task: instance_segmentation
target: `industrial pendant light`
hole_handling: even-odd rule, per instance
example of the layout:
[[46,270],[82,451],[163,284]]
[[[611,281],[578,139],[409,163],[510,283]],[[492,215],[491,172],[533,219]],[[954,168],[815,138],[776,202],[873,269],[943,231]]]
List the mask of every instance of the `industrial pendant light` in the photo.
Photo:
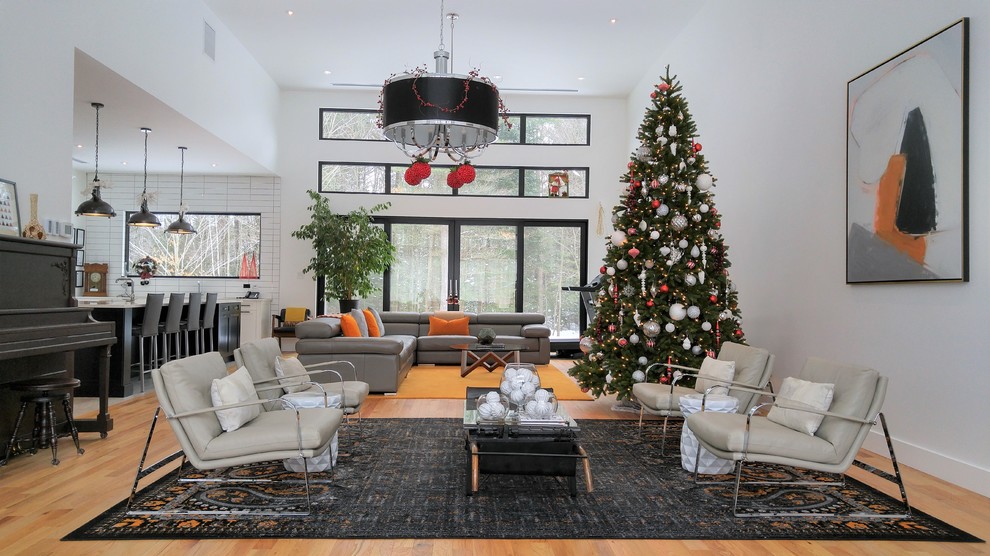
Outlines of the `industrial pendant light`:
[[150,211],[148,207],[147,190],[147,164],[148,156],[147,152],[148,136],[152,130],[148,128],[140,128],[145,135],[144,144],[144,182],[143,191],[141,195],[141,207],[139,212],[133,214],[128,220],[128,226],[147,227],[159,227],[161,224],[157,216]]
[[[422,68],[390,78],[384,84],[381,95],[381,125],[383,134],[415,162],[432,162],[441,151],[458,164],[466,163],[468,159],[481,153],[483,149],[496,140],[500,116],[506,112],[497,89],[491,81],[483,77],[479,78],[477,69],[466,75],[448,73],[448,61],[452,56],[445,48],[443,37],[444,6],[441,0],[440,45],[434,53],[436,73],[428,73]],[[451,43],[453,43],[453,25],[458,15],[451,13],[445,15],[451,26]]]
[[198,233],[191,224],[184,219],[186,208],[183,201],[184,183],[184,154],[187,147],[180,146],[181,159],[180,174],[180,196],[179,215],[178,219],[172,222],[165,231],[171,234],[193,234]]
[[95,154],[95,165],[94,178],[92,182],[92,189],[91,198],[81,203],[76,210],[75,214],[81,216],[93,216],[110,218],[116,216],[116,214],[112,206],[101,198],[101,183],[98,172],[99,140],[99,111],[104,105],[97,102],[90,103],[96,110],[96,131]]

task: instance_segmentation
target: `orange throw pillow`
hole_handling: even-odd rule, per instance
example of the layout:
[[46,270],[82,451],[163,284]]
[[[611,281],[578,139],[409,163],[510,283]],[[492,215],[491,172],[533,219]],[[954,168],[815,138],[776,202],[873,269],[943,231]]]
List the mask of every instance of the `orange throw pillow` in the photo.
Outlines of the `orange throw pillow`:
[[374,316],[371,310],[367,309],[362,311],[364,314],[367,322],[368,330],[368,337],[380,337],[381,333],[378,327],[377,321]]
[[362,337],[361,332],[356,320],[353,316],[346,314],[340,317],[341,328],[344,336],[347,337]]
[[432,316],[428,317],[430,322],[429,336],[438,335],[470,335],[469,330],[469,317],[466,317],[450,320],[449,321]]

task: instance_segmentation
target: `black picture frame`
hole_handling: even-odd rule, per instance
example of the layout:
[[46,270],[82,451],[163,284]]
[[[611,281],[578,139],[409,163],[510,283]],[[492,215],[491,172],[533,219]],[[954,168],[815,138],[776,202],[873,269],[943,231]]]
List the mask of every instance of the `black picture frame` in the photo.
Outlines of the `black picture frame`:
[[75,254],[75,265],[78,267],[82,267],[84,264],[85,257],[83,249],[78,249]]
[[15,182],[0,178],[0,234],[4,235],[17,236],[21,236],[18,201]]
[[86,233],[85,229],[77,228],[74,231],[73,242],[76,244],[81,246],[85,245],[85,241]]
[[78,288],[82,288],[84,284],[84,270],[75,270],[75,280],[74,287]]
[[914,282],[969,282],[968,146],[969,20],[965,17],[847,82],[846,237],[846,284]]

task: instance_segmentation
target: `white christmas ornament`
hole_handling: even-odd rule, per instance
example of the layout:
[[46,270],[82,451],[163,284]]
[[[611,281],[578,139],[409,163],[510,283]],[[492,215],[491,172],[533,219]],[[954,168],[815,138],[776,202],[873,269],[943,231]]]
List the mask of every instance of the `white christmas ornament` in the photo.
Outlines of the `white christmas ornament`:
[[693,222],[700,222],[702,218],[700,214],[693,214],[691,218]]
[[667,246],[662,246],[659,251],[660,251],[661,255],[665,256],[669,254],[672,250]]
[[629,342],[632,344],[638,344],[640,340],[640,338],[637,334],[633,334],[629,336]]
[[696,345],[691,348],[692,353],[696,355],[698,355],[702,352],[702,348],[701,347]]
[[647,260],[644,263],[645,268],[649,269],[653,268],[654,264],[654,261],[651,259]]
[[689,286],[693,286],[697,284],[697,279],[694,275],[689,273],[684,276],[684,280],[686,285]]
[[673,320],[678,321],[683,320],[687,314],[686,309],[683,304],[675,303],[670,306],[669,313],[670,316]]
[[698,279],[699,283],[704,284],[706,276],[706,273],[703,271],[698,271],[697,274]]
[[656,210],[657,215],[660,216],[666,216],[669,212],[669,207],[665,204],[661,204]]
[[616,230],[611,234],[610,239],[613,245],[620,246],[626,241],[626,233],[620,230]]
[[658,142],[663,146],[667,144],[669,140],[665,137],[661,136],[658,138]]
[[650,232],[650,236],[649,236],[651,240],[655,240],[659,239],[660,235],[659,231],[654,230]]
[[689,339],[685,338],[685,339],[682,344],[683,349],[687,349],[686,350],[691,348],[691,343]]
[[688,247],[689,243],[686,239],[682,239],[678,242],[678,246],[682,249],[684,249]]
[[688,317],[694,319],[700,317],[701,311],[699,307],[693,305],[688,307],[686,311]]
[[641,231],[646,231],[648,227],[648,223],[647,225],[646,221],[640,221],[638,226]]
[[491,391],[487,393],[485,398],[488,403],[499,403],[501,399],[499,393],[494,391]]
[[[660,332],[660,325],[655,321],[651,321],[646,322],[643,326],[643,331],[645,335],[652,338],[657,336]],[[640,360],[647,358],[644,357]]]
[[676,153],[678,145],[676,142],[672,142],[670,145],[671,154],[677,155],[676,154]]
[[669,181],[669,177],[665,174],[659,177],[658,180],[661,185],[665,185]]
[[687,160],[687,162],[689,165],[693,165],[696,161],[697,160],[693,157],[689,157]]
[[690,253],[691,257],[695,258],[699,257],[701,252],[698,246],[692,246]]
[[680,214],[676,214],[671,220],[671,227],[676,231],[681,231],[685,229],[688,225],[688,221],[686,217]]
[[710,208],[708,204],[702,203],[699,207],[699,212],[704,214],[708,212]]
[[672,125],[671,124],[668,131],[668,135],[671,137],[675,137],[677,134],[677,130],[676,126]]
[[614,276],[616,272],[615,268],[611,267],[607,267],[606,270],[606,274],[610,276]]
[[665,331],[669,333],[673,333],[676,329],[675,325],[671,323],[667,323],[664,328],[665,328]]
[[704,191],[709,190],[713,185],[713,177],[709,174],[700,174],[696,181],[696,185],[700,191]]
[[646,378],[646,376],[644,372],[640,370],[638,370],[633,372],[632,377],[635,382],[643,382]]
[[701,326],[702,330],[707,332],[711,330],[712,326],[710,322],[704,321]]
[[644,366],[648,364],[648,358],[644,357],[646,356],[642,356],[638,358],[638,362],[640,365],[644,365]]
[[617,261],[615,267],[619,270],[625,270],[628,266],[627,260],[621,259]]

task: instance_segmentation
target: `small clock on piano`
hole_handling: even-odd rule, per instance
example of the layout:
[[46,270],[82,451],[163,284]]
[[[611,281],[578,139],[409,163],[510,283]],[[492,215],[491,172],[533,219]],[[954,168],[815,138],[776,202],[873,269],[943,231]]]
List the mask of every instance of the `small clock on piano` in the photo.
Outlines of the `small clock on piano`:
[[84,265],[84,296],[92,296],[105,297],[107,294],[107,286],[108,264],[104,263],[88,263]]

